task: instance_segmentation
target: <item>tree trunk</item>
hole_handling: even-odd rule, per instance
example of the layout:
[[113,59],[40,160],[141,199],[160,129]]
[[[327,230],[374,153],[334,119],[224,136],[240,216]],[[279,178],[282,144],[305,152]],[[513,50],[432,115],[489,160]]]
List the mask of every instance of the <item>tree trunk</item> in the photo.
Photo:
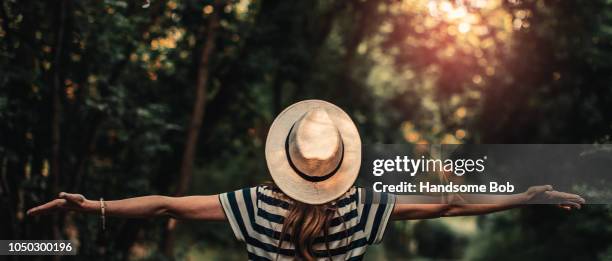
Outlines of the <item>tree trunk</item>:
[[[61,72],[65,30],[66,16],[68,5],[67,0],[61,0],[58,12],[58,30],[56,35],[55,52],[54,54],[52,82],[52,94],[51,109],[52,113],[51,126],[51,159],[50,174],[52,178],[52,183],[51,192],[54,194],[59,192],[60,180],[60,167],[61,157],[60,153],[61,135],[61,121],[62,103],[61,98],[63,90],[62,85],[62,72]],[[61,239],[61,227],[59,213],[52,216],[53,224],[53,239]]]
[[[194,105],[185,144],[181,166],[179,180],[175,191],[174,196],[183,196],[188,189],[192,174],[198,139],[205,111],[207,94],[207,86],[209,79],[209,67],[210,57],[215,45],[215,37],[219,22],[218,11],[223,8],[217,1],[215,4],[215,8],[208,21],[205,39],[197,69],[197,74],[195,98]],[[165,233],[164,252],[167,257],[173,259],[173,250],[177,220],[170,218],[167,223]]]

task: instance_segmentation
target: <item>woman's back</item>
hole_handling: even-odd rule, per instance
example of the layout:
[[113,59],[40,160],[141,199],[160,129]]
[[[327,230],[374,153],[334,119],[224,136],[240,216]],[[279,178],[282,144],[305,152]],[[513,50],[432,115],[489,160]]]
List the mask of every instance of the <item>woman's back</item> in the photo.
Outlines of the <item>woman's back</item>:
[[[292,260],[300,254],[296,249],[290,233],[283,233],[283,227],[284,221],[290,210],[293,201],[289,199],[278,189],[263,185],[221,194],[220,200],[233,231],[237,239],[246,243],[250,260],[276,260],[278,255],[278,260]],[[367,246],[381,241],[390,215],[393,209],[395,199],[392,194],[377,193],[361,188],[353,187],[330,205],[335,210],[329,222],[329,228],[326,236],[323,230],[313,240],[312,248],[314,256],[318,259],[351,260],[361,260]],[[279,249],[279,240],[282,236],[283,241]]]

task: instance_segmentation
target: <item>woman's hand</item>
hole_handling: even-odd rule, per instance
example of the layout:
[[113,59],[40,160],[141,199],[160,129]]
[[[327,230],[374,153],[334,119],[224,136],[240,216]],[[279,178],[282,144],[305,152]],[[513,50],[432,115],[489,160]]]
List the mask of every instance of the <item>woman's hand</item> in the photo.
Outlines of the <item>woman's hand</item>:
[[87,199],[81,194],[74,194],[62,192],[58,195],[58,198],[47,203],[33,208],[28,210],[27,214],[31,216],[46,214],[59,210],[69,210],[81,212],[91,211],[94,208],[95,202]]
[[548,185],[541,186],[532,186],[524,193],[528,199],[528,203],[545,204],[557,204],[558,207],[568,210],[574,209],[580,209],[581,205],[585,203],[585,200],[581,196],[574,194],[557,191],[553,190],[552,186]]

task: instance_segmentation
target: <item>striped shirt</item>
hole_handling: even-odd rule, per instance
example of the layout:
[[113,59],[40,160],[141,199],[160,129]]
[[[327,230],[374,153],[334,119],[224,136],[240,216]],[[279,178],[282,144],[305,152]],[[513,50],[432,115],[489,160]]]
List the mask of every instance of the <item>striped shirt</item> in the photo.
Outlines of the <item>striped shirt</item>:
[[[278,260],[293,260],[296,255],[294,246],[290,241],[290,235],[285,235],[281,249],[278,248],[284,217],[288,212],[291,202],[285,199],[279,190],[265,186],[258,186],[220,194],[220,201],[236,238],[246,244],[249,260],[276,260],[278,253]],[[329,251],[328,253],[323,235],[315,238],[313,246],[314,254],[318,259],[325,260],[331,255],[333,260],[361,260],[368,245],[379,243],[382,239],[388,221],[395,203],[395,195],[383,193],[376,193],[368,189],[353,187],[333,203],[339,209],[331,221],[327,240],[329,244]]]

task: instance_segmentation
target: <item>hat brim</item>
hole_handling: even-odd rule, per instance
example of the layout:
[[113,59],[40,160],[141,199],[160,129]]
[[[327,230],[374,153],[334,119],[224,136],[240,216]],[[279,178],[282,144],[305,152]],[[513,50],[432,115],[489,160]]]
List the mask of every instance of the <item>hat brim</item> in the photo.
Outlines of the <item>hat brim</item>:
[[[334,104],[320,100],[306,100],[291,105],[278,115],[271,126],[266,139],[265,154],[268,169],[276,185],[288,196],[295,200],[309,204],[323,204],[337,199],[352,187],[358,175],[361,161],[361,142],[358,130],[348,114]],[[314,108],[324,109],[328,114],[338,129],[343,142],[344,150],[343,160],[337,172],[326,180],[318,182],[312,182],[304,179],[290,166],[285,149],[285,141],[294,123],[303,115]]]

